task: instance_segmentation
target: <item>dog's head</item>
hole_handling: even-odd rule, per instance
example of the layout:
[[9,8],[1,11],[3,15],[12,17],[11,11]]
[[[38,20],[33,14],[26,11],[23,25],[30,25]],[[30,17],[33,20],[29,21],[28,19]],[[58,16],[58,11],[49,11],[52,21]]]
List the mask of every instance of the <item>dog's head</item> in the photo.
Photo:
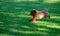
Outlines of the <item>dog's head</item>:
[[34,16],[37,12],[35,9],[32,9],[30,13],[30,15]]

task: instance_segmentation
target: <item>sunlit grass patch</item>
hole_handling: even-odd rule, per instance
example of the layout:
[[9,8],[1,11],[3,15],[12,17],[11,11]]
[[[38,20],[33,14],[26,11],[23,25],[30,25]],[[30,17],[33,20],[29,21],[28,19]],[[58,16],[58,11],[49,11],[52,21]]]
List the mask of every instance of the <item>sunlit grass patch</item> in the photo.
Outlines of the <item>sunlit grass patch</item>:
[[36,0],[13,0],[16,2],[27,1],[38,1]]
[[60,0],[46,0],[43,2],[48,3],[55,3],[60,2]]
[[26,34],[41,34],[39,33],[43,34],[47,34],[47,33],[39,31],[26,31],[14,29],[10,29],[10,31],[14,32],[18,32]]
[[40,26],[38,25],[42,26],[46,26],[50,28],[59,28],[60,30],[60,26],[56,23],[54,23],[43,21],[38,21],[37,20],[36,25]]
[[51,18],[53,18],[60,19],[60,16],[51,16]]
[[12,36],[14,35],[4,34],[0,34],[0,36]]
[[35,28],[38,30],[49,31],[51,30],[44,28]]

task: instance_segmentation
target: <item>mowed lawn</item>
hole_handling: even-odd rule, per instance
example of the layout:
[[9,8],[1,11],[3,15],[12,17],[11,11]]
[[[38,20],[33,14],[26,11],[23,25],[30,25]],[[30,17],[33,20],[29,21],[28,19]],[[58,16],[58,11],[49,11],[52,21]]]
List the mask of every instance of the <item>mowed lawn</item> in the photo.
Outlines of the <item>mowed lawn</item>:
[[[25,1],[20,1],[6,0],[0,0],[0,36],[60,36],[60,3],[59,2],[53,3],[44,3],[43,0],[39,1],[41,0],[37,1],[27,1],[29,0]],[[32,17],[31,18],[30,11],[33,9],[37,9],[35,10],[41,11],[45,9],[48,9],[49,14],[50,12],[51,18],[50,19],[46,18],[40,19],[42,20],[38,20],[34,23],[36,24],[33,24],[29,23],[29,21]]]

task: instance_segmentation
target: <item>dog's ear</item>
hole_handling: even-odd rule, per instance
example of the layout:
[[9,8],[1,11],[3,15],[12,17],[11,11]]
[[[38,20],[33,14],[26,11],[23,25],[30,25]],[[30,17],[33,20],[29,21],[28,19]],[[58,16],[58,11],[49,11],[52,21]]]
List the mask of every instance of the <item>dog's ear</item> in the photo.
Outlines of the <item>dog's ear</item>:
[[38,12],[34,9],[32,11],[31,9],[30,15],[33,15]]

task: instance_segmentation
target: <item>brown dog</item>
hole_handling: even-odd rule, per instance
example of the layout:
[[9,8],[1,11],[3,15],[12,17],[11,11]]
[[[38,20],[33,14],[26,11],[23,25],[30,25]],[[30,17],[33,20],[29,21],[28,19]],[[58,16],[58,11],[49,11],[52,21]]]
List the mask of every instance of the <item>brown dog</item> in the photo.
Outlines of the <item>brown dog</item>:
[[30,19],[31,24],[32,23],[33,23],[38,19],[46,18],[50,18],[50,13],[49,15],[48,10],[40,11],[36,11],[34,8],[32,11],[31,9],[30,15],[34,18]]

